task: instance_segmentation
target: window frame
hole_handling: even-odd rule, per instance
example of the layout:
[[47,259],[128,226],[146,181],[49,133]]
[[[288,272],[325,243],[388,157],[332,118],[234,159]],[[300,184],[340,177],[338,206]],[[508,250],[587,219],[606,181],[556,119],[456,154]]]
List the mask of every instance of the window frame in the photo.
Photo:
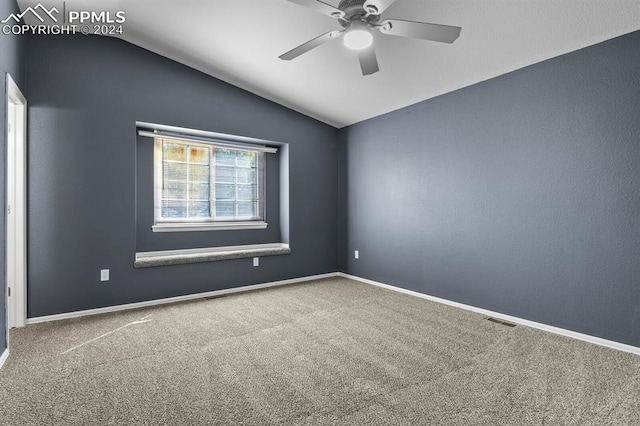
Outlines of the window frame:
[[[253,229],[265,229],[268,225],[266,221],[266,153],[259,150],[253,150],[249,147],[229,147],[222,145],[218,145],[214,142],[204,142],[189,140],[182,140],[178,137],[159,135],[154,138],[154,224],[152,228],[153,232],[170,232],[193,231]],[[198,218],[162,218],[162,201],[164,178],[164,167],[163,146],[164,142],[176,143],[188,146],[205,147],[210,149],[209,172],[209,195],[210,211],[213,216]],[[258,216],[256,218],[240,217],[236,219],[215,219],[215,149],[229,149],[239,151],[248,151],[256,154],[256,182],[258,194],[257,205]]]

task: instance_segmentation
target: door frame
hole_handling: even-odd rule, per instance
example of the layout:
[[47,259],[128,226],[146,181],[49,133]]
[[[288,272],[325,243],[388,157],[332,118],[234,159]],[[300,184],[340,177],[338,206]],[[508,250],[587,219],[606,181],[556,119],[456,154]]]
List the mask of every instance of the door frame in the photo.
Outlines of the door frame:
[[[5,248],[6,280],[7,293],[10,287],[10,296],[6,293],[7,302],[6,306],[7,322],[7,347],[9,342],[9,328],[26,326],[27,312],[27,239],[26,221],[27,205],[27,100],[9,73],[6,73],[6,138],[7,142],[6,153],[6,196],[5,205],[6,230]],[[14,123],[9,123],[10,109],[14,109]]]

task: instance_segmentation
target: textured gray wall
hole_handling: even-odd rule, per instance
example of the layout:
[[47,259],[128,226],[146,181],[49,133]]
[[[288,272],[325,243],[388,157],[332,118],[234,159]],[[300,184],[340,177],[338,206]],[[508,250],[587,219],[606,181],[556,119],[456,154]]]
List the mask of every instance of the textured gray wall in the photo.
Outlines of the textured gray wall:
[[[27,75],[30,119],[29,184],[29,277],[28,316],[33,317],[234,287],[335,271],[337,267],[337,130],[321,123],[167,59],[116,39],[78,36],[33,36],[27,40]],[[290,144],[290,228],[292,255],[262,258],[260,267],[252,268],[250,259],[142,269],[136,270],[132,267],[136,250],[136,121],[145,121],[285,142]],[[208,232],[210,246],[228,245],[231,231]],[[99,283],[100,268],[111,268],[111,281]],[[183,233],[184,240],[174,243],[186,246],[194,233]]]
[[[640,347],[640,32],[635,32],[352,126],[343,131],[348,139],[348,272],[420,292]],[[360,250],[361,260],[353,259],[353,249]]]
[[338,207],[339,211],[338,218],[338,233],[339,237],[338,248],[339,260],[338,267],[340,271],[346,271],[348,268],[348,213],[349,205],[348,182],[349,173],[348,156],[348,128],[344,128],[339,131],[338,140],[338,154],[339,158],[338,167],[338,180],[339,184],[338,193]]
[[[23,42],[22,37],[0,34],[0,72],[2,91],[2,96],[0,104],[0,139],[2,143],[0,150],[0,166],[2,170],[0,174],[0,205],[5,206],[6,178],[6,126],[6,72],[10,73],[23,92],[25,91],[22,67]],[[1,287],[2,293],[0,304],[0,355],[6,347],[6,271],[5,259],[6,238],[5,232],[6,224],[6,212],[1,215],[0,232],[1,239],[5,242],[0,248],[0,273],[3,278]],[[19,12],[16,1],[10,0],[8,1],[0,1],[0,20],[6,18],[10,13]]]

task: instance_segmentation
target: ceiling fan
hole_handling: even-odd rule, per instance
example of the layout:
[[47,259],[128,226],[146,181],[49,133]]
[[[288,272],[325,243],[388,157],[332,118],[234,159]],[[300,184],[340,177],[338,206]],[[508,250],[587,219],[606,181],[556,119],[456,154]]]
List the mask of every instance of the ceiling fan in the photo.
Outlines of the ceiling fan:
[[378,72],[379,68],[373,44],[373,31],[377,30],[386,35],[415,38],[446,43],[453,43],[459,36],[462,28],[460,27],[394,19],[388,19],[381,21],[381,14],[396,0],[341,0],[337,8],[319,0],[287,0],[301,6],[309,8],[338,20],[343,29],[328,32],[313,39],[283,54],[279,58],[283,60],[291,60],[325,43],[335,39],[342,38],[346,47],[357,51],[362,72],[365,76]]

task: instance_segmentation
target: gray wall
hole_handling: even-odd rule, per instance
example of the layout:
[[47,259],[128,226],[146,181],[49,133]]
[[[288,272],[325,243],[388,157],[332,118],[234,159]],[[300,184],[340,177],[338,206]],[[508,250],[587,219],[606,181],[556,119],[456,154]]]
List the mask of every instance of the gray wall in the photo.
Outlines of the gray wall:
[[[348,248],[347,269],[349,273],[444,298],[640,347],[640,31],[580,50],[344,129],[347,138],[348,186]],[[353,259],[353,249],[360,250],[361,260]]]
[[[28,316],[33,317],[247,285],[335,271],[337,267],[337,169],[338,165],[337,130],[333,128],[172,61],[116,39],[78,36],[32,36],[27,39],[27,73],[29,108],[29,272]],[[290,228],[292,255],[263,257],[259,267],[253,268],[249,259],[134,270],[133,264],[137,243],[136,208],[136,121],[144,121],[285,142],[290,144]],[[199,242],[212,246],[228,245],[234,238],[228,236],[235,231],[217,231],[199,235]],[[193,233],[184,233],[172,244],[186,248],[192,243]],[[111,281],[99,283],[100,268],[111,268]],[[261,242],[259,234],[249,240],[237,234],[245,243]]]
[[349,201],[348,184],[349,171],[348,156],[348,127],[340,131],[338,137],[338,154],[339,158],[338,165],[338,180],[339,184],[338,193],[338,207],[339,211],[338,218],[338,231],[339,239],[337,248],[339,257],[338,267],[340,271],[347,271],[348,267],[348,231],[349,227],[348,218]]
[[[2,91],[2,96],[0,104],[0,139],[2,143],[0,150],[0,166],[2,170],[0,174],[0,205],[5,206],[6,186],[5,182],[6,176],[6,131],[5,127],[6,121],[6,92],[5,75],[9,72],[24,94],[25,90],[22,67],[23,42],[22,37],[17,36],[0,34],[0,72]],[[5,233],[6,223],[6,212],[1,215],[0,232],[1,239],[5,242],[0,249],[0,273],[3,278],[1,287],[2,293],[0,304],[0,355],[7,346],[6,337],[6,268],[5,261],[6,237]],[[5,19],[10,13],[19,12],[16,1],[0,1],[0,20]]]

